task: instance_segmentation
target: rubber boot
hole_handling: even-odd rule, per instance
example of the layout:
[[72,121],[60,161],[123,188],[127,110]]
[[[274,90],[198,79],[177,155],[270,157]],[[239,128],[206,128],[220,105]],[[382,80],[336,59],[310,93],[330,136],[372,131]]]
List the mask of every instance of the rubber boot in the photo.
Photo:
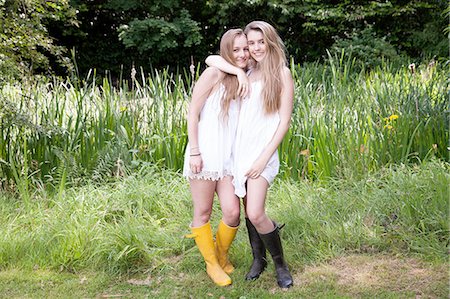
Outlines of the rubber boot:
[[274,262],[277,278],[278,285],[282,288],[288,288],[293,286],[293,280],[288,268],[287,264],[285,263],[281,241],[279,233],[279,229],[277,225],[275,225],[275,230],[267,234],[259,234],[266,247],[270,253]]
[[191,227],[192,235],[187,236],[193,238],[194,238],[197,246],[205,261],[206,265],[206,269],[207,273],[214,283],[220,286],[226,286],[231,284],[232,282],[229,276],[227,275],[219,264],[215,251],[215,249],[210,222],[208,222],[200,227]]
[[219,264],[222,268],[227,274],[231,274],[234,270],[234,266],[230,262],[228,259],[228,251],[236,235],[239,226],[234,227],[230,227],[221,220],[219,224],[218,229],[216,235],[216,244],[215,242],[217,258],[219,262]]
[[266,250],[265,246],[258,233],[256,229],[248,218],[246,218],[246,225],[248,232],[249,239],[252,250],[253,260],[251,267],[245,278],[247,280],[253,280],[258,279],[261,274],[265,269],[267,265],[266,254]]

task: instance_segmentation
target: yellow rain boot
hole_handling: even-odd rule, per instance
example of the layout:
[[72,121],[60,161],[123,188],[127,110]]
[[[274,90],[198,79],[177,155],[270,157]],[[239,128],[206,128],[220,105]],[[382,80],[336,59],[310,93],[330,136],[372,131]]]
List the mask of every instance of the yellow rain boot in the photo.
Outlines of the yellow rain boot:
[[236,235],[239,226],[234,227],[230,227],[221,220],[219,224],[216,236],[216,242],[215,242],[217,258],[221,267],[227,274],[231,274],[234,270],[234,266],[230,262],[228,259],[228,251]]
[[215,251],[214,243],[212,233],[210,222],[208,222],[200,227],[191,227],[192,233],[189,237],[194,238],[197,246],[205,261],[206,265],[206,269],[207,273],[214,283],[220,286],[226,286],[231,284],[232,282],[229,276],[227,275],[219,264]]

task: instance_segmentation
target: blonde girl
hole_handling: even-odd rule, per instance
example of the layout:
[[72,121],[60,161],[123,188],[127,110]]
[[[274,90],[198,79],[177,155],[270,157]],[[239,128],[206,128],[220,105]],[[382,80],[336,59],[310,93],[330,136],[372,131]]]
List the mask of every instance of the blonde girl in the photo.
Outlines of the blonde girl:
[[213,65],[226,72],[237,75],[245,91],[250,95],[242,101],[234,150],[234,166],[235,170],[233,182],[236,195],[244,198],[246,221],[253,257],[253,263],[246,277],[247,281],[257,279],[267,266],[266,255],[266,249],[270,252],[275,266],[278,285],[283,288],[290,288],[293,284],[293,280],[285,261],[278,226],[265,214],[265,206],[267,191],[279,170],[279,161],[277,149],[284,136],[289,129],[293,107],[294,86],[292,76],[287,65],[283,42],[273,26],[263,21],[255,21],[248,24],[244,30],[247,37],[251,60],[247,82],[244,70],[231,65],[218,56],[210,56],[206,61],[208,65]]
[[[192,232],[191,236],[195,241],[205,261],[207,273],[216,285],[223,286],[231,284],[230,273],[235,269],[228,259],[228,250],[236,234],[239,223],[240,208],[239,199],[234,193],[232,182],[234,172],[232,152],[236,133],[239,109],[238,82],[236,77],[225,73],[214,67],[209,67],[201,75],[195,85],[189,107],[188,120],[188,135],[189,141],[186,149],[183,173],[189,179],[193,205],[193,217],[191,227]],[[246,36],[241,29],[233,29],[226,32],[221,39],[220,48],[220,54],[227,62],[238,68],[243,69],[247,66],[249,55]],[[217,192],[223,214],[219,225],[214,244],[210,220],[214,196]]]

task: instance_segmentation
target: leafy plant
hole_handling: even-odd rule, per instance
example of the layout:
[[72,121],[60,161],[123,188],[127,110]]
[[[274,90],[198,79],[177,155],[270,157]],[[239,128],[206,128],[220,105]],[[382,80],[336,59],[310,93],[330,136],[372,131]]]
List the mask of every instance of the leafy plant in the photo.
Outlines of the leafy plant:
[[366,69],[371,69],[382,65],[385,61],[389,61],[392,63],[398,63],[400,56],[397,52],[394,46],[389,43],[386,39],[386,37],[378,37],[374,31],[372,26],[366,26],[362,31],[354,30],[344,38],[338,37],[333,45],[332,44],[331,51],[332,55],[343,55],[345,59],[355,59],[357,64]]
[[[133,173],[142,165],[149,163],[180,171],[184,161],[184,150],[187,142],[186,115],[191,92],[192,75],[185,71],[182,75],[163,70],[147,75],[142,73],[131,82],[125,82],[117,89],[108,78],[97,78],[94,72],[83,80],[79,79],[74,83],[57,79],[6,83],[0,90],[0,168],[4,183],[10,186],[26,178],[29,186],[54,190],[64,190],[64,185],[78,186],[91,180],[102,182]],[[295,102],[291,127],[278,151],[283,164],[281,177],[297,179],[327,179],[335,177],[361,176],[390,164],[407,163],[421,163],[435,157],[448,161],[446,146],[449,136],[447,118],[446,73],[439,63],[414,66],[414,72],[408,67],[399,68],[386,64],[368,71],[359,71],[355,61],[344,56],[334,57],[330,55],[327,64],[291,65],[295,83]],[[23,176],[13,176],[13,164]],[[20,161],[28,161],[26,166]]]
[[71,7],[68,0],[50,1],[35,0],[29,1],[7,0],[2,0],[0,3],[0,26],[2,30],[0,37],[0,79],[6,77],[20,78],[35,73],[49,73],[51,65],[51,60],[56,61],[56,65],[60,66],[67,71],[71,71],[73,66],[67,54],[66,48],[62,45],[57,43],[53,37],[49,35],[47,25],[49,22],[62,23],[66,26],[74,26],[77,24],[76,19],[76,13],[75,9]]

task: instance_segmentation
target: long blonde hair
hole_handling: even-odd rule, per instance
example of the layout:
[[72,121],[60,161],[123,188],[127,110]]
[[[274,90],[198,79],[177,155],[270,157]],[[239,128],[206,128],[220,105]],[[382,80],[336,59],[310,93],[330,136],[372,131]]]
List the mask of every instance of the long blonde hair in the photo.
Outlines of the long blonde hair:
[[[233,55],[234,43],[235,39],[241,36],[245,36],[243,29],[231,29],[226,32],[223,35],[220,42],[220,56],[232,65],[236,66],[235,59]],[[228,115],[228,111],[230,106],[231,101],[238,98],[237,92],[238,86],[238,81],[236,76],[225,73],[224,77],[222,81],[225,91],[221,101],[222,115],[225,119]]]
[[258,31],[262,33],[266,47],[266,54],[263,61],[256,63],[256,68],[260,69],[262,73],[263,90],[262,95],[264,103],[265,112],[269,114],[278,111],[281,103],[281,98],[282,86],[281,77],[283,68],[287,66],[287,62],[284,44],[274,27],[268,23],[263,21],[253,21],[245,27],[244,32],[247,36],[250,30]]

